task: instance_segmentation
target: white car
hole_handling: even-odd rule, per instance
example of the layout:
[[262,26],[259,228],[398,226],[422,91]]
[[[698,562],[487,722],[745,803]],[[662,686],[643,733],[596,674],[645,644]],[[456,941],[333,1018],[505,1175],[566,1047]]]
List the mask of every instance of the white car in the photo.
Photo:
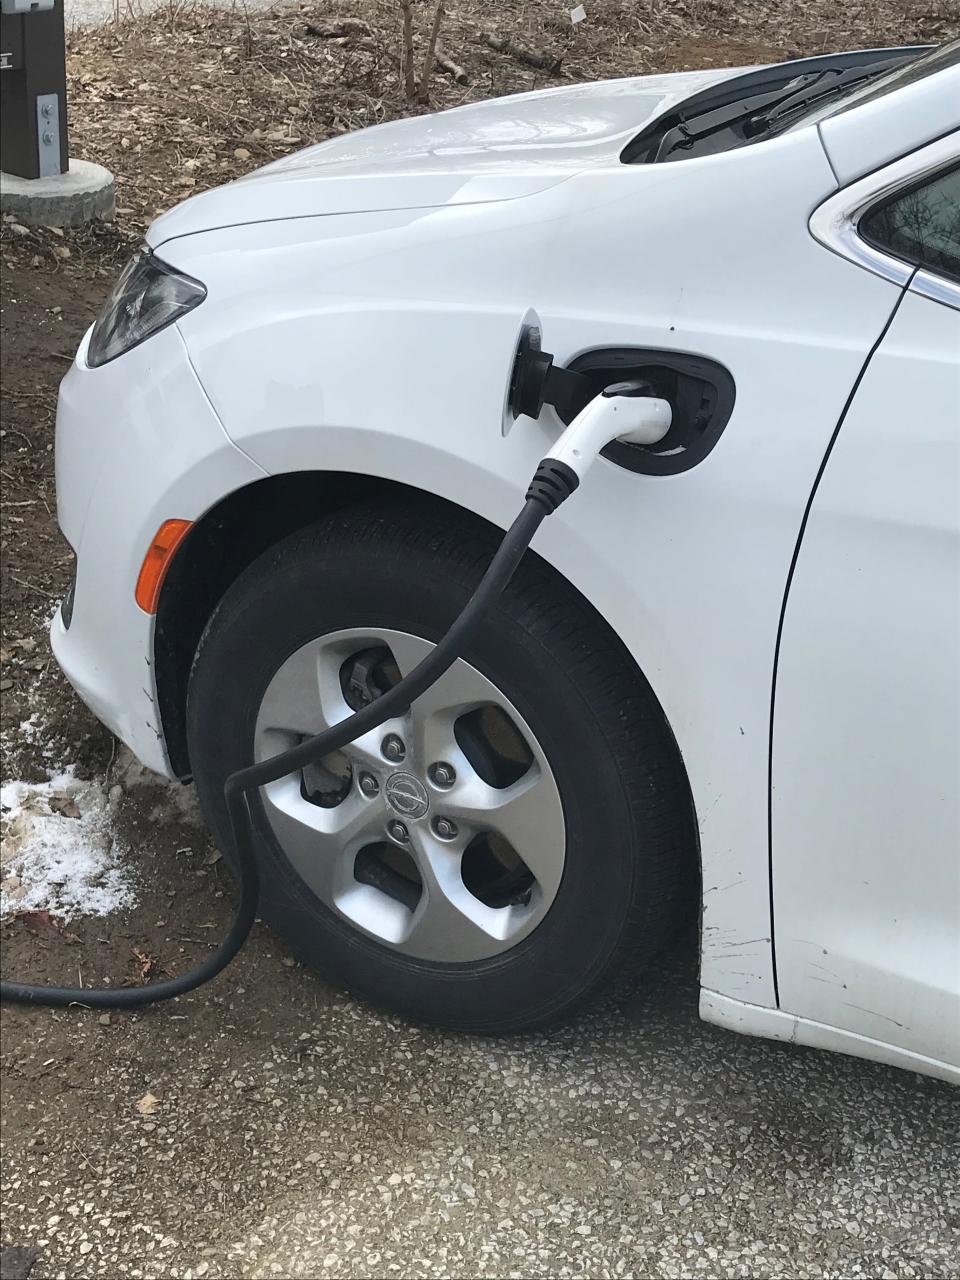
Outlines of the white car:
[[[470,1029],[506,1030],[546,1023],[631,973],[701,907],[701,1016],[740,1032],[829,1048],[960,1081],[960,45],[830,55],[767,67],[645,77],[546,90],[384,125],[313,147],[180,205],[157,220],[82,345],[60,391],[56,441],[59,522],[77,557],[75,583],[51,627],[56,657],[87,704],[154,771],[195,781],[211,828],[228,849],[222,787],[230,772],[293,745],[379,696],[423,655],[461,609],[522,499],[527,479],[573,412],[611,382],[641,380],[672,408],[672,428],[658,445],[615,444],[534,543],[511,586],[451,671],[404,715],[317,766],[264,788],[255,806],[266,916],[306,961],[351,990],[414,1017]],[[549,373],[541,398],[529,373]]]

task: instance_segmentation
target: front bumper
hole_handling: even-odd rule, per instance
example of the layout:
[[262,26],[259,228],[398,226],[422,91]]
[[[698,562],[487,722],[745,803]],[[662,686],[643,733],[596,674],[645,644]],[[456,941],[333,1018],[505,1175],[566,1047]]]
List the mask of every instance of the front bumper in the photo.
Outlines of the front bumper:
[[157,705],[153,661],[154,618],[136,605],[133,593],[143,556],[162,521],[175,517],[195,521],[230,492],[263,477],[266,473],[230,442],[197,379],[176,326],[171,326],[121,357],[95,370],[84,363],[89,333],[60,388],[56,430],[56,468],[58,523],[77,556],[73,611],[68,628],[59,609],[50,628],[54,654],[70,682],[97,717],[129,747],[145,766],[171,777]]

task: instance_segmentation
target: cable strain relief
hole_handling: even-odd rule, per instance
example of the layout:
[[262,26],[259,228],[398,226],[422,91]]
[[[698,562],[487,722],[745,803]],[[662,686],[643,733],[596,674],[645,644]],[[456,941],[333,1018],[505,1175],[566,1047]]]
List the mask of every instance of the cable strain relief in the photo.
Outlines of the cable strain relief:
[[541,460],[526,493],[526,500],[539,502],[550,515],[575,491],[579,484],[579,476],[570,466],[562,461],[548,457]]

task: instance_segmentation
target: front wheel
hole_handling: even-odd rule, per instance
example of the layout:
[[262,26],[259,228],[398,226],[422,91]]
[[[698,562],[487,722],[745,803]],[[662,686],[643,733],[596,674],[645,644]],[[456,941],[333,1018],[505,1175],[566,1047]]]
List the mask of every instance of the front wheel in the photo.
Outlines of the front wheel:
[[[444,1025],[493,1031],[545,1024],[606,987],[671,936],[688,901],[694,852],[691,806],[677,750],[654,696],[624,649],[589,606],[536,557],[528,554],[504,596],[473,634],[462,657],[408,711],[315,765],[261,789],[252,805],[263,889],[262,914],[304,960],[341,985],[408,1015]],[[206,626],[191,676],[187,709],[190,756],[202,805],[219,842],[230,853],[222,785],[232,771],[285,750],[376,698],[415,666],[463,608],[497,545],[496,535],[467,519],[401,505],[349,509],[293,536],[264,554],[236,580]]]

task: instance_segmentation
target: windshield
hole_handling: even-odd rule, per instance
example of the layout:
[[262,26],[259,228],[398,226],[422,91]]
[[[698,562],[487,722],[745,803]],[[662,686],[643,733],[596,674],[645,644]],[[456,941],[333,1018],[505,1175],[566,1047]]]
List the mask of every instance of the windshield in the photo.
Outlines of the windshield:
[[960,64],[960,38],[933,49],[915,58],[899,64],[892,70],[873,79],[869,83],[854,87],[840,99],[832,98],[829,102],[813,105],[810,111],[791,121],[790,129],[815,123],[834,115],[847,111],[949,67]]

